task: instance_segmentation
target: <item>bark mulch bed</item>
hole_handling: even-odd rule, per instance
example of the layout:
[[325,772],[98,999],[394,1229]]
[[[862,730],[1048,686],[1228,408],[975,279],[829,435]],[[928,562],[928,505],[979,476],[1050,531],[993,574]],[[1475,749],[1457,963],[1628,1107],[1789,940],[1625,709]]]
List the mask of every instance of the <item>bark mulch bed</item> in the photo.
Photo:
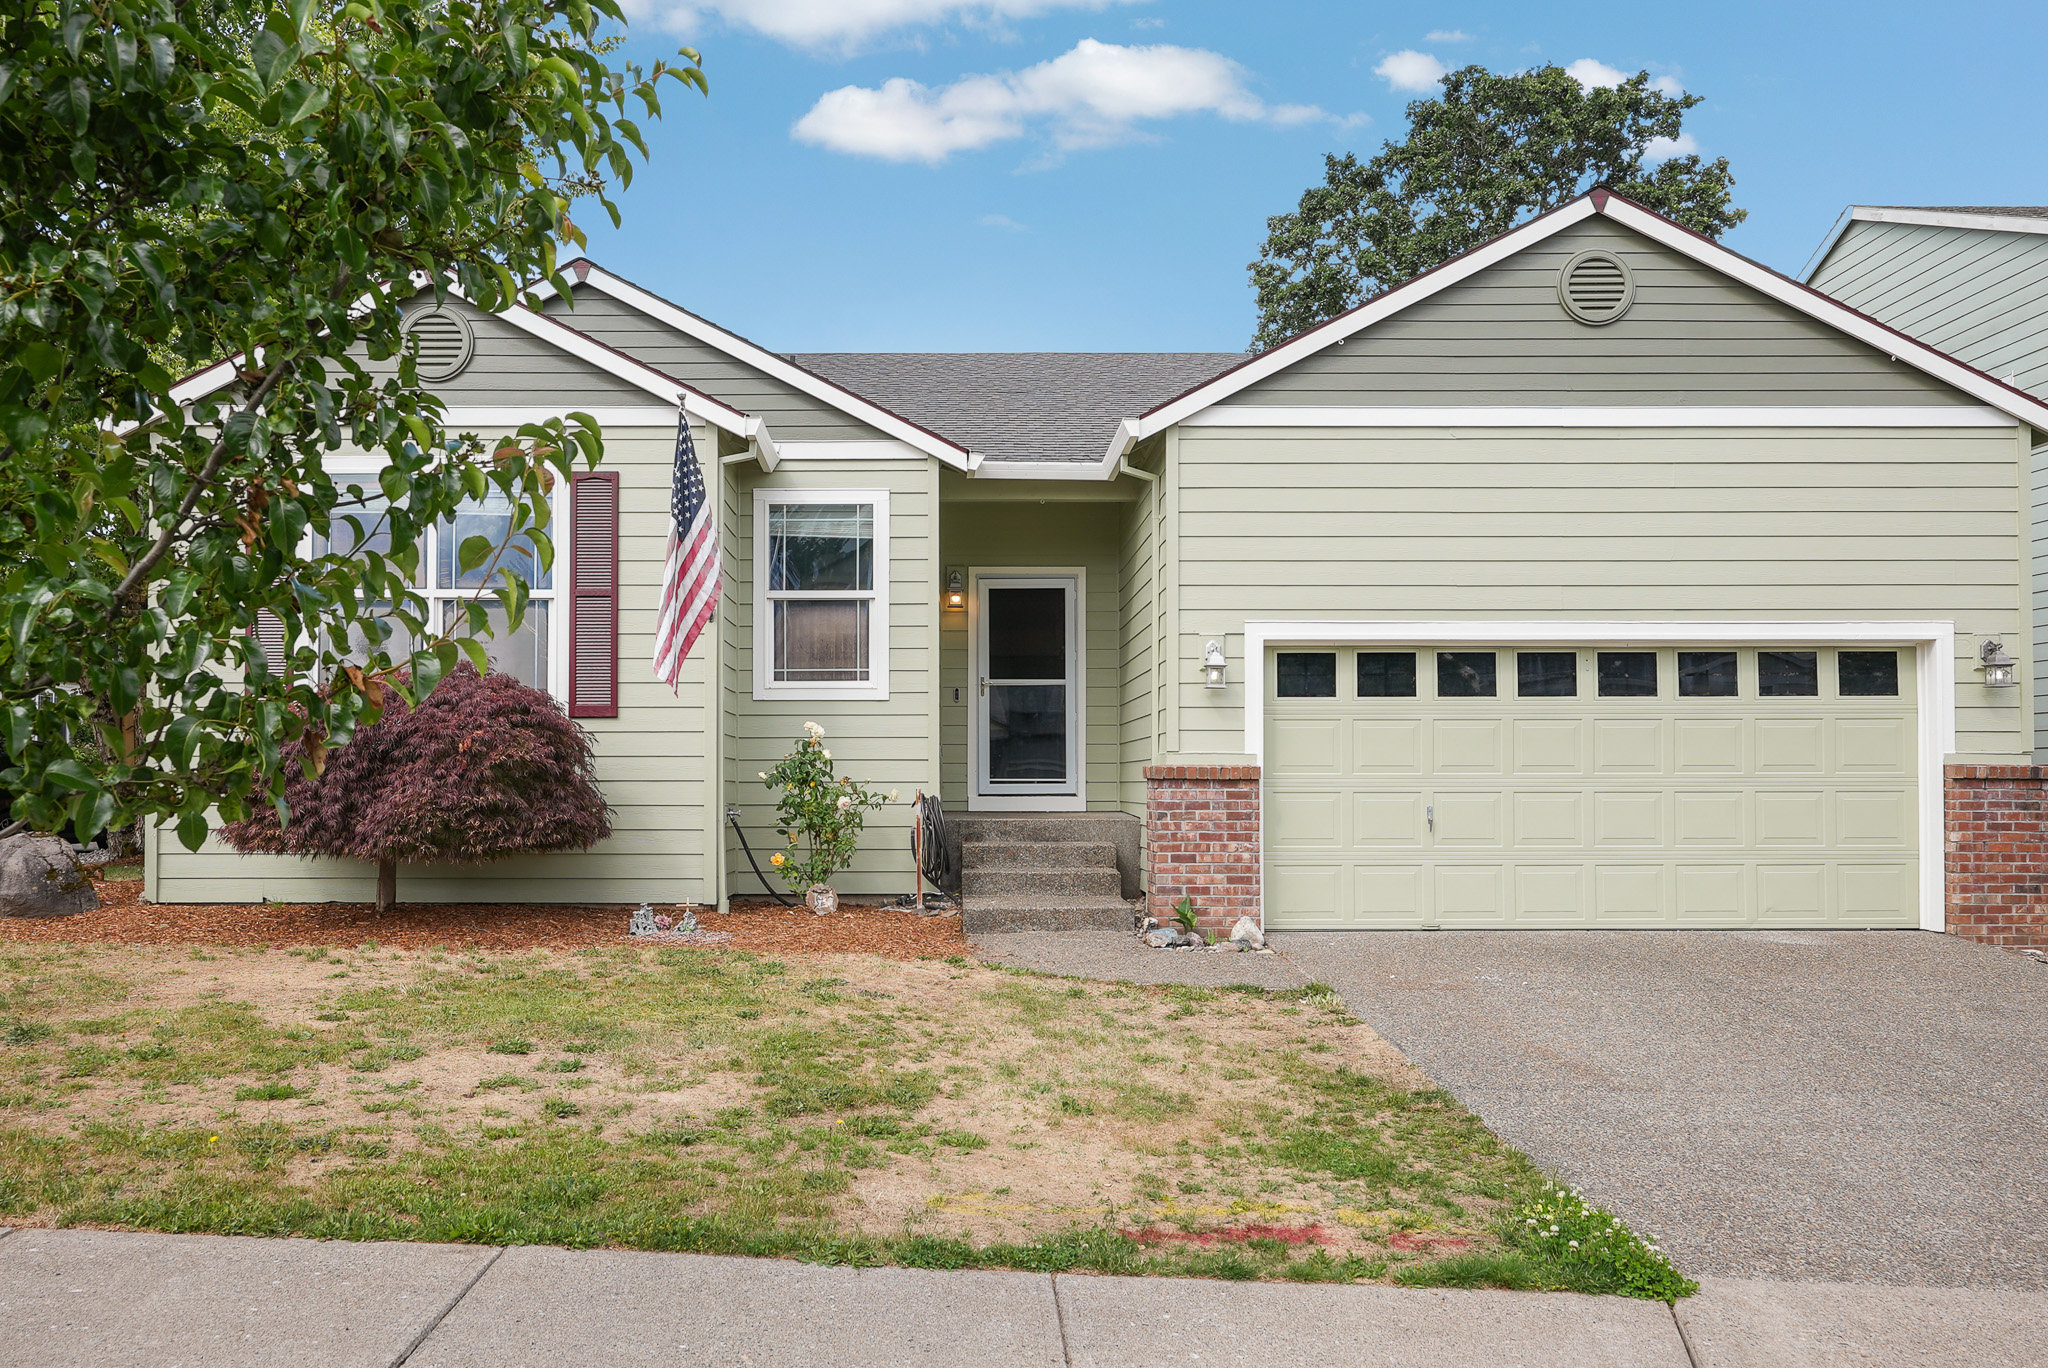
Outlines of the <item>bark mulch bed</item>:
[[[170,945],[355,947],[369,940],[385,948],[511,951],[539,948],[562,950],[639,944],[660,947],[661,939],[639,940],[625,934],[632,907],[510,904],[402,904],[380,918],[369,904],[153,904],[143,901],[141,880],[104,880],[97,886],[103,903],[97,911],[61,919],[0,919],[0,942]],[[908,911],[846,903],[838,913],[820,917],[801,907],[786,909],[767,899],[734,899],[730,915],[697,908],[701,929],[731,935],[724,947],[766,954],[869,954],[901,959],[973,954],[956,914],[922,918]],[[683,908],[665,904],[655,909],[676,916]]]

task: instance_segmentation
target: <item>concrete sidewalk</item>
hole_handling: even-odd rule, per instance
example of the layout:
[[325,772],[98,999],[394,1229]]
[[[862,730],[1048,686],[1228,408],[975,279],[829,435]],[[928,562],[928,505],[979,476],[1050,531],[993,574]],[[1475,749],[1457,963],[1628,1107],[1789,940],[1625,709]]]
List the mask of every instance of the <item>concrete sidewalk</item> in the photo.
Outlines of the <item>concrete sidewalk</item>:
[[1303,1368],[1842,1368],[1875,1364],[1940,1368],[2039,1368],[2048,1294],[1715,1280],[1681,1306],[1562,1295],[886,1269],[864,1270],[683,1254],[279,1240],[28,1229],[0,1236],[0,1364],[13,1368],[252,1368],[259,1364],[329,1368],[634,1368],[650,1365],[1013,1368],[1160,1368],[1192,1364]]

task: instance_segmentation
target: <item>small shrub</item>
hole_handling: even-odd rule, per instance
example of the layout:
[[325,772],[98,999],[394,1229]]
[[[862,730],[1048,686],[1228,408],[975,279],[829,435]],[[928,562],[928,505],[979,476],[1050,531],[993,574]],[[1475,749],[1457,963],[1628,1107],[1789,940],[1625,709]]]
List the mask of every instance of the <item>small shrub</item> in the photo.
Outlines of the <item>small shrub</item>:
[[789,849],[771,854],[770,863],[793,890],[800,891],[824,884],[853,861],[867,811],[877,810],[895,797],[893,792],[886,797],[850,777],[836,775],[830,751],[822,745],[823,729],[813,722],[804,723],[804,737],[772,770],[759,775],[766,787],[780,791],[777,800],[777,831],[785,837]]

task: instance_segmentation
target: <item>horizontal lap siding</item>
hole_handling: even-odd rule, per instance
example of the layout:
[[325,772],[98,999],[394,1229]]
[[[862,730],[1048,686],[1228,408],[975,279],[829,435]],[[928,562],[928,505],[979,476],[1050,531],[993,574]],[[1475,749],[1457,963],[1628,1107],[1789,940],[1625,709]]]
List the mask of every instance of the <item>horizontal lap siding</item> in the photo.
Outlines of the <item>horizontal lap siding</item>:
[[[599,786],[614,810],[614,835],[589,851],[530,856],[472,867],[401,866],[398,894],[403,901],[656,902],[704,901],[713,896],[705,862],[708,785],[708,636],[691,652],[678,694],[652,674],[652,640],[667,533],[667,504],[674,440],[672,428],[616,428],[606,433],[603,468],[621,476],[620,707],[618,717],[579,720],[593,740]],[[167,830],[156,836],[157,899],[164,902],[369,901],[374,895],[374,868],[364,864],[270,856],[241,857],[212,839],[198,854],[187,853]],[[714,434],[701,428],[694,433],[701,451],[714,450]],[[551,403],[547,395],[527,394],[526,403]]]
[[[971,570],[1001,567],[1081,567],[1085,570],[1084,797],[1089,810],[1115,810],[1119,807],[1121,610],[1119,551],[1121,504],[947,502],[941,513],[941,563]],[[942,786],[948,807],[963,809],[968,805],[973,688],[967,611],[946,611],[941,620],[941,696]],[[955,688],[961,690],[961,702],[952,701]]]
[[[1309,405],[1549,404],[1828,405],[1968,403],[1964,397],[1875,351],[1602,218],[1569,229],[1231,397],[1232,404]],[[1557,274],[1572,254],[1595,248],[1613,251],[1631,266],[1636,286],[1635,301],[1625,317],[1605,327],[1586,327],[1567,316],[1557,302]]]
[[1162,711],[1159,693],[1163,682],[1158,668],[1161,579],[1157,552],[1158,488],[1146,485],[1138,500],[1122,509],[1120,568],[1122,583],[1121,635],[1123,655],[1119,725],[1119,803],[1124,811],[1143,818],[1146,808],[1145,766],[1153,762],[1157,749],[1157,727]]
[[[915,792],[937,782],[935,748],[931,745],[938,655],[931,621],[938,564],[936,463],[924,459],[870,462],[784,462],[769,476],[750,461],[729,468],[726,613],[732,699],[726,748],[732,778],[727,799],[740,805],[746,834],[763,866],[783,841],[774,831],[774,796],[758,778],[793,748],[807,720],[822,726],[838,772],[899,796],[900,802],[870,815],[854,864],[833,882],[839,892],[860,896],[907,893],[912,889],[909,802]],[[753,492],[757,489],[885,489],[890,492],[889,605],[890,697],[886,700],[756,700],[753,695],[754,551]],[[729,888],[742,896],[757,895],[762,887],[727,829]]]
[[631,356],[746,413],[765,419],[775,440],[878,440],[883,434],[838,409],[585,285],[576,287],[573,308],[559,298],[548,301],[543,312]]
[[1853,307],[1988,372],[2037,393],[2048,392],[2048,235],[1925,225],[1860,221],[1852,223],[1809,283]]
[[[1243,750],[1243,629],[1246,619],[1324,618],[1953,619],[1958,623],[1959,751],[2005,757],[2024,752],[2032,737],[2020,716],[2025,688],[2003,697],[1982,689],[1973,654],[1980,635],[2027,643],[2031,634],[2022,616],[2019,448],[2011,429],[1807,431],[1490,430],[1481,434],[1423,430],[1183,429],[1177,445],[1179,588],[1177,687],[1182,753],[1237,753]],[[1203,689],[1197,668],[1204,641],[1227,641],[1231,686],[1220,693]],[[1873,475],[1891,497],[1869,497]]]

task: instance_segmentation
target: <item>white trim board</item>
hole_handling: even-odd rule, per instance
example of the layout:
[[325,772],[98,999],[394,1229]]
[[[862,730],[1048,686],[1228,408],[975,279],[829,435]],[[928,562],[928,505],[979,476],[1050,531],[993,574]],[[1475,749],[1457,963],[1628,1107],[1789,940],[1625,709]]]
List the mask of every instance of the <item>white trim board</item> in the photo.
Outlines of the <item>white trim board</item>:
[[1249,387],[1592,217],[1604,216],[1650,240],[1912,366],[2020,422],[2048,430],[2048,405],[1955,359],[1609,191],[1596,190],[1496,238],[1238,366],[1139,416],[1122,420],[1102,462],[1107,468],[1141,441],[1214,406]]
[[[752,495],[753,582],[750,588],[753,618],[753,700],[840,701],[854,700],[885,701],[890,697],[891,662],[889,633],[892,560],[890,524],[890,491],[883,489],[813,489],[801,487],[756,487]],[[830,504],[867,504],[873,506],[874,569],[869,601],[869,679],[865,681],[777,681],[773,679],[773,611],[769,593],[769,507],[779,504]]]
[[1996,409],[1978,405],[1922,406],[1786,406],[1752,407],[1603,405],[1544,407],[1484,406],[1316,406],[1219,404],[1188,416],[1182,427],[1256,428],[1387,428],[1488,427],[1511,428],[1952,428],[2017,427],[2017,420]]
[[2048,219],[2012,215],[1962,212],[1952,209],[1887,206],[1852,205],[1844,210],[1798,276],[1798,280],[1809,283],[1853,222],[1887,223],[2043,235],[2048,235]]
[[604,428],[657,427],[673,432],[676,426],[676,408],[657,405],[592,407],[556,406],[550,407],[450,405],[443,410],[442,421],[445,426],[508,426],[567,417],[573,413],[584,413]]
[[[1944,765],[1956,742],[1955,623],[1944,620],[1864,621],[1799,621],[1663,620],[1628,622],[1585,620],[1301,620],[1257,620],[1244,623],[1245,752],[1263,767],[1264,719],[1264,665],[1267,651],[1275,645],[1350,645],[1379,643],[1426,646],[1491,643],[1576,645],[1803,644],[1888,644],[1915,648],[1919,843],[1919,910],[1922,930],[1946,931]],[[1263,823],[1259,869],[1263,870]]]
[[[716,325],[612,273],[583,257],[562,265],[564,273],[698,341],[712,347],[924,453],[963,470],[971,467],[970,451],[899,416],[829,380]],[[544,301],[557,293],[544,282],[529,292]]]

